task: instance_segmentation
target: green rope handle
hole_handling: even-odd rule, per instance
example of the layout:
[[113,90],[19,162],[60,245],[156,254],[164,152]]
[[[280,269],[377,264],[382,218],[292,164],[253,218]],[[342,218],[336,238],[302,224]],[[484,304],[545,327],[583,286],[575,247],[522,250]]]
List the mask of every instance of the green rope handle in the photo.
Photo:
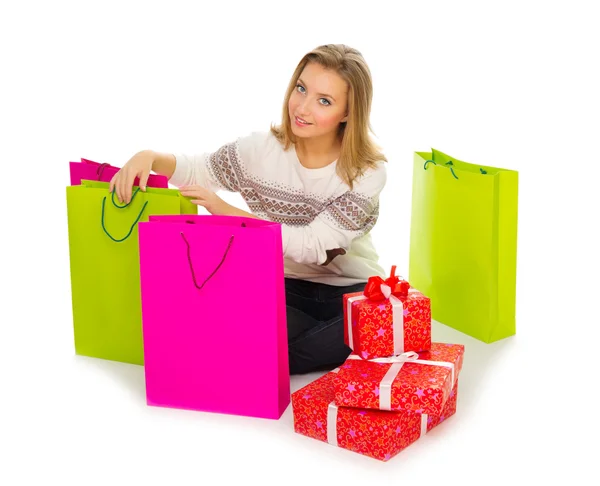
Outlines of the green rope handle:
[[[107,236],[112,240],[117,243],[125,241],[126,239],[130,237],[132,233],[135,226],[141,218],[144,211],[148,203],[148,201],[145,202],[139,214],[135,220],[126,236],[120,239],[114,238],[107,230],[105,226],[105,209],[106,197],[104,197],[102,202],[101,221],[102,228]],[[122,206],[116,206],[120,208],[128,206],[130,203],[126,204],[128,205]]]
[[454,171],[452,165],[453,167],[453,162],[451,161],[449,161],[445,164],[451,167],[449,167],[451,171],[451,172],[455,179],[459,179],[456,175]]
[[[448,165],[454,178],[458,180],[459,179],[455,173],[452,166],[453,166],[453,161],[449,161],[444,165]],[[433,163],[434,165],[438,165],[432,160],[426,160],[424,166],[424,170],[427,170],[427,166],[429,163]],[[482,174],[487,174],[487,171],[482,168],[480,168],[481,175]]]
[[133,193],[132,197],[130,202],[125,204],[121,206],[116,203],[114,198],[115,194],[115,189],[113,189],[111,199],[114,206],[120,209],[126,208],[128,206],[133,202],[133,200],[137,194],[140,190],[139,186]]

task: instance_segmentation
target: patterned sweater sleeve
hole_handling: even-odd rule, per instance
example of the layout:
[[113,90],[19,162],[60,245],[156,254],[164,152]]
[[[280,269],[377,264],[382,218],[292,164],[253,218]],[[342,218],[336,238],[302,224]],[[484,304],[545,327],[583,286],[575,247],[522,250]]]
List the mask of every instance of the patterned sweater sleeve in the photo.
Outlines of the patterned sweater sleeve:
[[385,185],[387,177],[384,163],[380,162],[378,167],[365,173],[361,179],[355,181],[353,189],[346,192],[329,203],[323,210],[310,224],[303,226],[282,225],[283,245],[284,253],[286,257],[298,263],[326,265],[338,254],[344,254],[349,248],[353,240],[368,233],[374,226],[378,218],[379,212],[379,196]]
[[263,137],[260,132],[256,132],[224,145],[214,152],[201,153],[192,155],[179,153],[175,154],[176,162],[176,168],[169,182],[177,187],[196,185],[215,191],[222,190],[233,192],[240,192],[244,184],[245,167],[248,167],[252,160],[256,160],[256,154]]

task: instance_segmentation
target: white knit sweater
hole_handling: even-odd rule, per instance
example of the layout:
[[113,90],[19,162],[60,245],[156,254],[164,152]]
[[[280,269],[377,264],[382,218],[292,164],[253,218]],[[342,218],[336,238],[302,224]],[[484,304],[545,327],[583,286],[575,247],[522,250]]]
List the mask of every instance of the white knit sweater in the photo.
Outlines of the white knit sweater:
[[[282,227],[283,247],[285,262],[285,276],[338,286],[364,282],[372,275],[385,276],[369,233],[378,219],[379,195],[386,182],[386,170],[383,161],[375,169],[371,169],[355,182],[352,190],[336,174],[336,161],[323,168],[311,169],[302,166],[293,147],[284,152],[282,144],[269,132],[254,132],[220,148],[216,152],[193,155],[176,153],[176,169],[169,182],[176,186],[198,185],[214,191],[224,190],[240,193],[253,214],[260,218],[280,223]],[[327,250],[343,248],[347,253],[337,256],[326,265],[321,265],[328,259]]]

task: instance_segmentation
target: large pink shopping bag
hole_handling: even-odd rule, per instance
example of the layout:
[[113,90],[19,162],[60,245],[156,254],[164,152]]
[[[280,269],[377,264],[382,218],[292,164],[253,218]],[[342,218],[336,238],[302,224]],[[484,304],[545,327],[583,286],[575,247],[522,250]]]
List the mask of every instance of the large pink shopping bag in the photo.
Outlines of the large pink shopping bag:
[[[70,168],[70,185],[80,185],[82,180],[109,182],[112,178],[120,169],[107,163],[100,163],[92,161],[88,159],[81,158],[81,162],[69,162]],[[151,174],[148,179],[147,183],[148,187],[163,188],[168,188],[168,177],[161,175],[157,175]],[[135,178],[133,186],[139,186],[139,178]]]
[[227,216],[194,215],[190,216],[150,216],[149,221],[139,225],[140,264],[144,353],[147,404],[151,405],[276,419],[280,418],[290,402],[290,389],[281,225],[276,223],[250,218]]

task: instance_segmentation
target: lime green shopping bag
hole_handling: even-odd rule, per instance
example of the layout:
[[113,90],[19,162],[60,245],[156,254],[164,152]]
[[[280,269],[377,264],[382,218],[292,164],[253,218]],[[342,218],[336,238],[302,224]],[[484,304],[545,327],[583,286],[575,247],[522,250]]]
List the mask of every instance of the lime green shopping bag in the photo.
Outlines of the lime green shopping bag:
[[135,189],[130,205],[120,204],[117,197],[110,193],[108,183],[83,180],[81,186],[67,186],[67,203],[74,335],[76,354],[143,365],[143,354],[138,235],[137,223],[148,220],[149,215],[180,214],[197,214],[197,207],[182,196],[177,190],[149,188],[144,192]]
[[431,299],[432,315],[433,319],[487,343],[493,342],[515,334],[516,274],[518,195],[518,172],[510,170],[462,162],[434,149],[430,153],[416,152],[414,156],[410,242],[409,279],[411,284]]

